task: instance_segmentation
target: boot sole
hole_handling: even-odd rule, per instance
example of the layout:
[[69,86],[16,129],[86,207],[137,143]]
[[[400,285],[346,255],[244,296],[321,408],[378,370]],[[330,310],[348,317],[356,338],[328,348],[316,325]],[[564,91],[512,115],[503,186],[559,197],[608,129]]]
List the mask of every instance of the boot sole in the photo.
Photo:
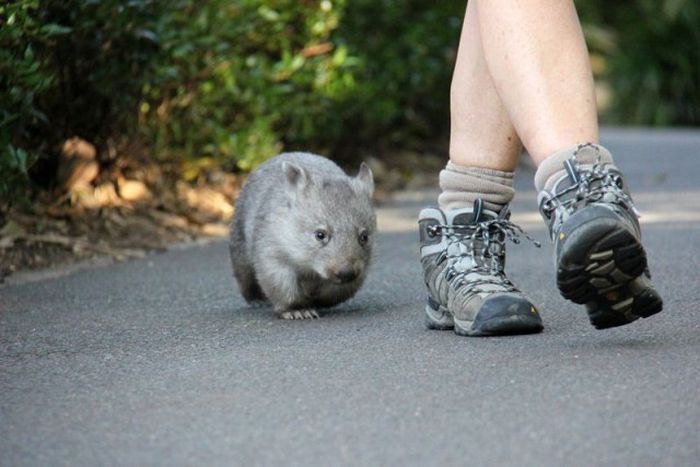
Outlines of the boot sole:
[[541,321],[538,317],[526,315],[515,315],[507,317],[499,317],[483,322],[478,328],[474,328],[474,321],[456,320],[451,312],[441,305],[436,310],[431,304],[429,299],[425,307],[426,317],[426,325],[428,329],[437,330],[452,330],[458,335],[472,337],[482,337],[508,335],[517,335],[538,333],[542,331],[543,327]]
[[635,292],[629,283],[620,288],[601,296],[595,301],[585,304],[591,324],[597,329],[605,329],[625,325],[642,318],[647,318],[663,310],[663,302],[656,290],[650,287],[645,287]]
[[557,270],[557,284],[561,294],[565,298],[579,304],[586,304],[591,323],[598,329],[613,327],[630,323],[641,317],[646,318],[662,310],[662,301],[657,292],[651,287],[644,288],[635,295],[628,285],[647,270],[646,252],[638,239],[628,230],[620,224],[605,220],[600,222],[594,221],[584,224],[569,235],[569,240],[563,245]]

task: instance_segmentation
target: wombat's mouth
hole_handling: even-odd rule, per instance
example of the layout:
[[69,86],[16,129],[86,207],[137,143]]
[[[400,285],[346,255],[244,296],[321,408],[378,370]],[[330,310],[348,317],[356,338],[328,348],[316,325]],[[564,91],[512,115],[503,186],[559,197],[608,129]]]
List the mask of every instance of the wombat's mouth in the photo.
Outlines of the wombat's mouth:
[[340,286],[355,283],[363,276],[364,269],[360,267],[347,266],[336,269],[325,269],[321,271],[316,271],[316,277],[325,283]]
[[359,271],[351,267],[343,268],[333,271],[329,274],[329,279],[334,283],[339,285],[351,283],[355,281],[360,275]]
[[344,285],[349,284],[355,281],[357,279],[356,278],[348,280],[342,280],[334,278],[330,278],[329,281],[330,282],[335,285]]

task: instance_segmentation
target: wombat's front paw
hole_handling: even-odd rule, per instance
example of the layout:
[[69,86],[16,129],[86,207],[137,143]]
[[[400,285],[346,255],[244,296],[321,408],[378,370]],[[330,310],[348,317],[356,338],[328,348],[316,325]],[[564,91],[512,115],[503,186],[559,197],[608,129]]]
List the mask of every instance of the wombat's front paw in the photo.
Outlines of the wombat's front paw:
[[299,319],[316,319],[320,318],[319,314],[315,310],[311,309],[306,309],[304,310],[294,310],[279,312],[280,319],[290,320]]

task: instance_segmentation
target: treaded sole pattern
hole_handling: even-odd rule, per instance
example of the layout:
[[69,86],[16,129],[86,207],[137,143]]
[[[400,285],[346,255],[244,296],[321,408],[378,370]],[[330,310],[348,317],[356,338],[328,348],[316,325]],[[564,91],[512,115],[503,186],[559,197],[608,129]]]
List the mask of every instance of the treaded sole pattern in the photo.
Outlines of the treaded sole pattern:
[[[593,239],[589,236],[580,236],[577,241],[571,241],[563,246],[557,270],[557,285],[563,297],[576,303],[585,304],[592,324],[599,330],[631,323],[641,317],[646,318],[662,310],[663,302],[648,280],[640,279],[647,268],[646,254],[641,244],[633,234],[622,226],[614,226],[598,232],[597,238]],[[632,281],[638,281],[641,286],[631,286]]]
[[633,322],[640,318],[647,318],[661,311],[663,307],[663,301],[654,288],[650,286],[634,287],[630,284],[626,284],[618,289],[599,297],[596,301],[590,302],[586,306],[591,324],[598,329],[603,329],[620,326]]

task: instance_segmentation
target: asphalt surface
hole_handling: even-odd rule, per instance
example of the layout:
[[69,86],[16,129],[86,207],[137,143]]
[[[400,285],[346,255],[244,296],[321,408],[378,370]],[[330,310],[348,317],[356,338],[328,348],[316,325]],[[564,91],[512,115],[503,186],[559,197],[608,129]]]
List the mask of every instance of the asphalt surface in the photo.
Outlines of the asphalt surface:
[[508,267],[511,277],[541,308],[546,328],[542,334],[522,337],[462,338],[451,332],[427,331],[423,325],[424,294],[418,261],[415,219],[419,207],[432,201],[434,192],[407,192],[379,210],[381,230],[376,260],[366,284],[356,298],[325,313],[320,321],[276,321],[268,309],[246,307],[233,283],[225,243],[171,251],[141,260],[84,270],[60,277],[0,286],[0,465],[519,465],[700,465],[700,300],[698,267],[700,220],[700,132],[606,131],[604,138],[625,173],[643,217],[643,229],[653,275],[667,307],[660,315],[619,328],[599,332],[591,327],[583,308],[563,300],[555,289],[551,253],[535,204],[530,171],[521,169],[516,185],[521,189],[514,204],[515,219],[546,244],[541,249],[525,244],[509,249]]

